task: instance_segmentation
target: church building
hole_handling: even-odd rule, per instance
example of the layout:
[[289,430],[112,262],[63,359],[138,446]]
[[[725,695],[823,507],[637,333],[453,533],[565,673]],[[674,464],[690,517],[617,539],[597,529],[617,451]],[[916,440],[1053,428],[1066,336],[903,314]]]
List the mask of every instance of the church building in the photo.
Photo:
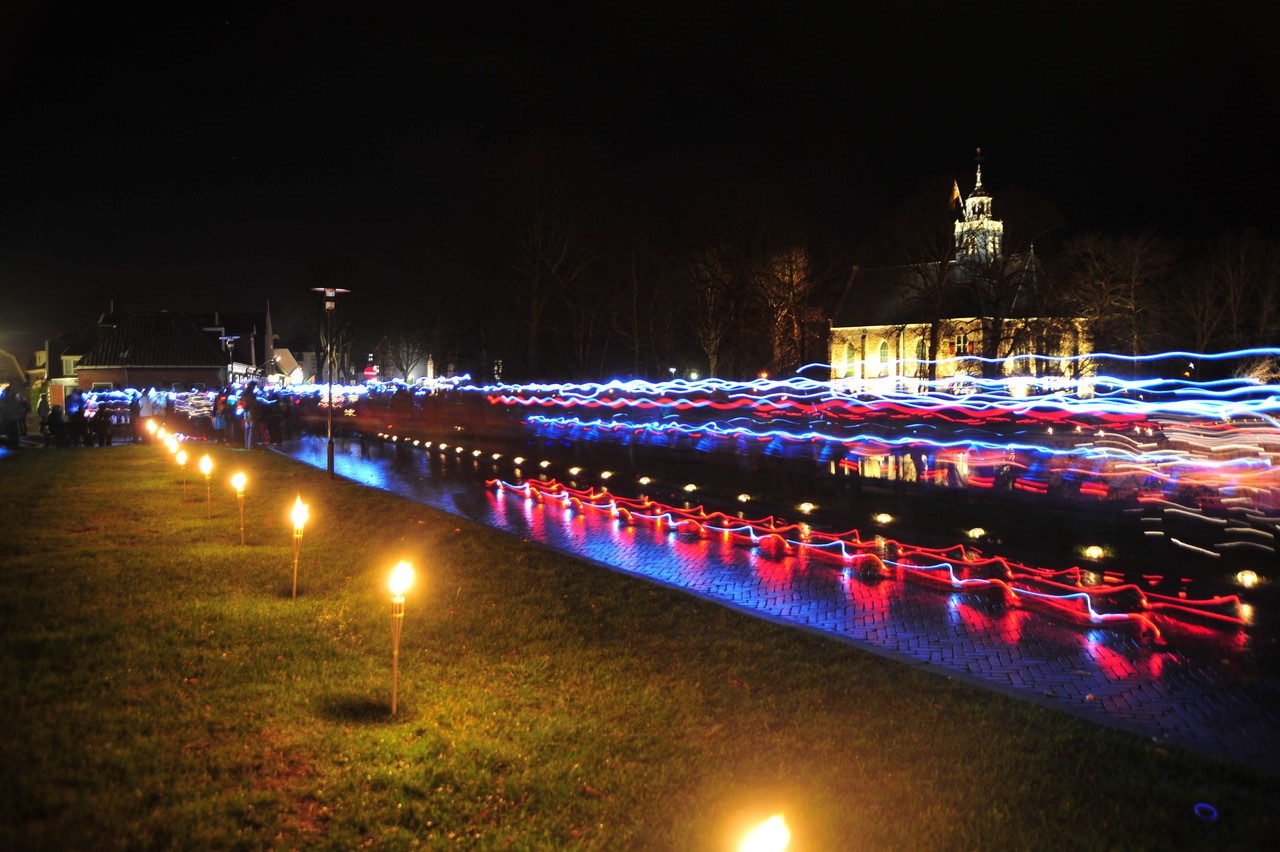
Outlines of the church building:
[[[1016,377],[1010,383],[1015,392],[1033,384],[1063,386],[1079,381],[1092,372],[1086,358],[1091,348],[1082,318],[1047,313],[1039,294],[1043,270],[1033,250],[1005,257],[1004,222],[993,215],[993,200],[984,187],[979,156],[974,189],[960,205],[959,182],[953,184],[952,205],[958,207],[951,249],[945,258],[889,267],[856,270],[831,322],[829,359],[832,379],[855,390],[917,392],[929,387],[965,391],[967,376]],[[1026,357],[1033,355],[1070,359],[1057,361]]]

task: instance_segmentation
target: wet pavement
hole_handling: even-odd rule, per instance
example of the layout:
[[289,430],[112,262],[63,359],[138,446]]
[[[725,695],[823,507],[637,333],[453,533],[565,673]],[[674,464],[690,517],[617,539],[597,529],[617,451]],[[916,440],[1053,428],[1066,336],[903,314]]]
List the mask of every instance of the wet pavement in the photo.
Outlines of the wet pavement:
[[[931,588],[900,580],[868,578],[832,564],[795,556],[777,556],[720,539],[695,537],[649,526],[629,526],[600,513],[586,513],[484,487],[483,478],[513,475],[474,458],[435,454],[372,439],[335,441],[336,474],[619,571],[684,591],[772,621],[818,632],[920,668],[1171,744],[1237,761],[1280,775],[1280,669],[1272,664],[1275,638],[1257,627],[1202,627],[1189,624],[1165,631],[1166,644],[1153,647],[1127,634],[1084,628],[976,596]],[[326,441],[316,438],[287,443],[280,452],[319,468],[326,467]]]

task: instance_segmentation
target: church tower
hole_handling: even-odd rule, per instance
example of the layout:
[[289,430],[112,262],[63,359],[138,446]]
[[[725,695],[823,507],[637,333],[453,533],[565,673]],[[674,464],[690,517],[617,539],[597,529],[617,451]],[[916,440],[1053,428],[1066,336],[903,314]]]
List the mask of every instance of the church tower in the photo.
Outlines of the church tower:
[[992,200],[983,187],[981,165],[981,149],[978,150],[975,188],[964,201],[962,216],[956,221],[954,231],[957,263],[973,265],[999,264],[1003,254],[1003,222],[992,217]]

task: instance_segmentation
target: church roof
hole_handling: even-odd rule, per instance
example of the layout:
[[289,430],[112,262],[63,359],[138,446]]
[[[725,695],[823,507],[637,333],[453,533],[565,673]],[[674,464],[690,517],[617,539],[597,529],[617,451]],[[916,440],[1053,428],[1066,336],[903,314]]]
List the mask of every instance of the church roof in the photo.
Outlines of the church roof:
[[[915,267],[903,265],[859,270],[851,281],[832,319],[832,327],[889,326],[923,323],[938,319],[913,295],[912,282],[919,273]],[[974,315],[969,296],[962,287],[953,282],[944,296],[942,317],[965,317]]]

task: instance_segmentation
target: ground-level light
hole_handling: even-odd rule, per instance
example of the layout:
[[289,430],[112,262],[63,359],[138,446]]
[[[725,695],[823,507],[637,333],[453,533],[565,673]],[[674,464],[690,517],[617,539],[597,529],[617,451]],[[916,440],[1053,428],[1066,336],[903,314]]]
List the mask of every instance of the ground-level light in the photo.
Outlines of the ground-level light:
[[184,503],[187,498],[187,479],[186,475],[188,456],[185,450],[179,450],[175,458],[180,467],[182,474],[182,499]]
[[206,454],[200,460],[198,465],[201,473],[206,479],[207,503],[207,517],[211,518],[211,477],[213,466],[212,460],[210,456]]
[[303,530],[309,515],[309,506],[302,502],[298,494],[290,513],[290,517],[294,528],[294,548],[293,571],[292,598],[296,599],[297,589],[297,581],[301,543],[303,535]]
[[392,650],[393,662],[391,704],[391,716],[395,716],[397,712],[398,688],[398,660],[400,641],[404,617],[405,593],[414,581],[414,571],[412,565],[404,560],[395,566],[390,576],[389,587],[392,593]]
[[788,847],[791,836],[790,831],[781,815],[774,815],[748,832],[743,838],[739,846],[739,852],[781,852]]
[[244,512],[244,497],[247,480],[246,475],[242,472],[236,472],[231,478],[230,482],[232,486],[236,491],[239,507],[241,542],[242,546],[246,544],[245,535]]

